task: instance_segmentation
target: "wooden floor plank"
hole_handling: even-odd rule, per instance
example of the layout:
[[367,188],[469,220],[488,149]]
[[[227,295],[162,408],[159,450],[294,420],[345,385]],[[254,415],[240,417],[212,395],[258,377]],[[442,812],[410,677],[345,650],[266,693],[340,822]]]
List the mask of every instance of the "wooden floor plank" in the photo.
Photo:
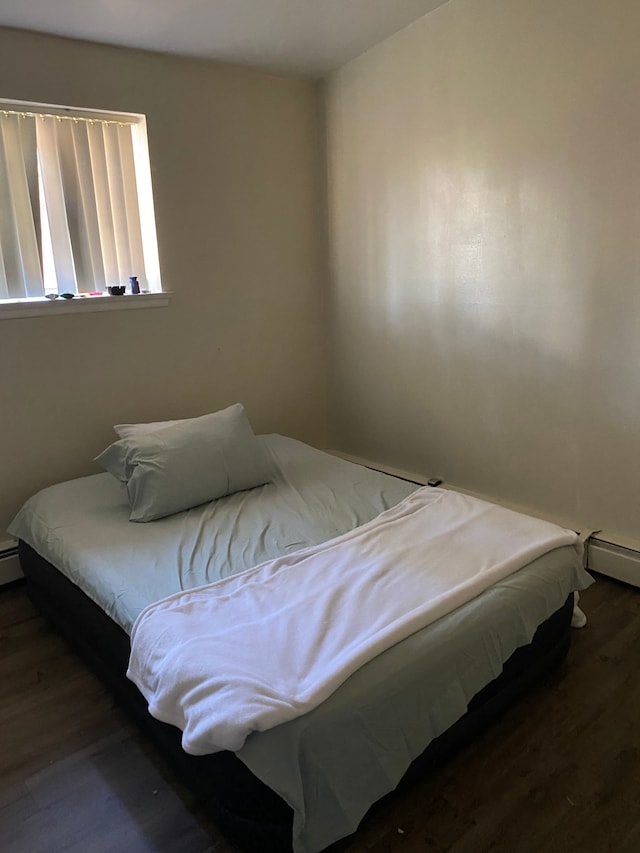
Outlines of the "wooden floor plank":
[[[590,621],[585,629],[575,631],[567,663],[454,760],[413,787],[387,800],[365,819],[356,835],[333,846],[334,853],[621,853],[640,853],[640,678],[636,677],[640,648],[640,590],[601,577],[581,598]],[[10,853],[237,853],[187,795],[92,675],[35,613],[21,584],[0,591],[0,851]]]

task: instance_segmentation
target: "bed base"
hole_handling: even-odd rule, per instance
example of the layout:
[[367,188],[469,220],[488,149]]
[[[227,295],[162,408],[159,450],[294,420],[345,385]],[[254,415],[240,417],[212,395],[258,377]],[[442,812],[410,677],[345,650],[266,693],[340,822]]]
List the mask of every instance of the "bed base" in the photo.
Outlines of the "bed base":
[[[152,740],[169,765],[224,834],[238,846],[252,853],[281,853],[291,849],[292,810],[279,796],[258,779],[233,753],[224,752],[203,756],[191,756],[182,751],[179,730],[150,717],[143,697],[125,675],[130,651],[129,636],[76,586],[24,542],[19,542],[19,554],[29,597],[40,612],[83,658],[134,720]],[[404,787],[453,755],[495,720],[514,702],[564,660],[570,645],[570,627],[574,595],[570,595],[564,605],[540,626],[529,645],[516,650],[506,663],[502,673],[473,698],[464,717],[432,742],[412,764],[399,787]]]

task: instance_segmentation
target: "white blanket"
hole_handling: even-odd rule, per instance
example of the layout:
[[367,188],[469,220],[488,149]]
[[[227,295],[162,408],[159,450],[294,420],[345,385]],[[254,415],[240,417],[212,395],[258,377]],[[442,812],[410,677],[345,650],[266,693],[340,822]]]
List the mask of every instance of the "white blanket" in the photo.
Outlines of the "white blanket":
[[268,729],[315,708],[357,669],[386,649],[482,593],[486,588],[552,549],[577,542],[575,532],[453,491],[424,487],[368,523],[326,543],[266,563],[213,584],[177,594],[145,608],[134,625],[128,676],[147,698],[151,715],[183,730],[183,748],[193,755],[240,748],[250,732]]

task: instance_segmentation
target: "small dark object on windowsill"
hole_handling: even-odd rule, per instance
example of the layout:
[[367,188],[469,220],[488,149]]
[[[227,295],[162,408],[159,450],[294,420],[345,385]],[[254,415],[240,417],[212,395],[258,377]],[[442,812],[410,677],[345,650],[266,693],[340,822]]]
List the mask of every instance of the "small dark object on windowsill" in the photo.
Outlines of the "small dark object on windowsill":
[[125,286],[120,285],[118,286],[108,286],[108,294],[113,295],[120,296],[125,294]]
[[70,299],[74,298],[75,294],[71,293],[61,293],[60,296],[61,298],[66,299]]

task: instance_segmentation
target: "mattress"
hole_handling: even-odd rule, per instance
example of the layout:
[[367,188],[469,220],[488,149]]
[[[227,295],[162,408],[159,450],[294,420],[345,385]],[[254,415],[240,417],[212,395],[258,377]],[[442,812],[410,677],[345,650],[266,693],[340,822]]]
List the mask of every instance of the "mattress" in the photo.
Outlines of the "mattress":
[[[354,674],[320,707],[298,719],[251,737],[237,755],[255,776],[279,794],[294,810],[293,845],[301,853],[312,853],[353,831],[371,804],[394,788],[410,764],[430,743],[464,715],[472,698],[496,677],[515,650],[529,643],[540,625],[561,607],[572,591],[583,589],[591,583],[574,548],[564,547],[547,554],[451,614],[386,651]],[[130,524],[125,489],[108,474],[86,477],[45,490],[25,504],[9,531],[62,572],[126,632],[145,605],[171,594],[244,570],[265,560],[328,540],[367,521],[402,500],[417,486],[333,457],[281,436],[262,437],[277,472],[273,483],[150,524]]]

